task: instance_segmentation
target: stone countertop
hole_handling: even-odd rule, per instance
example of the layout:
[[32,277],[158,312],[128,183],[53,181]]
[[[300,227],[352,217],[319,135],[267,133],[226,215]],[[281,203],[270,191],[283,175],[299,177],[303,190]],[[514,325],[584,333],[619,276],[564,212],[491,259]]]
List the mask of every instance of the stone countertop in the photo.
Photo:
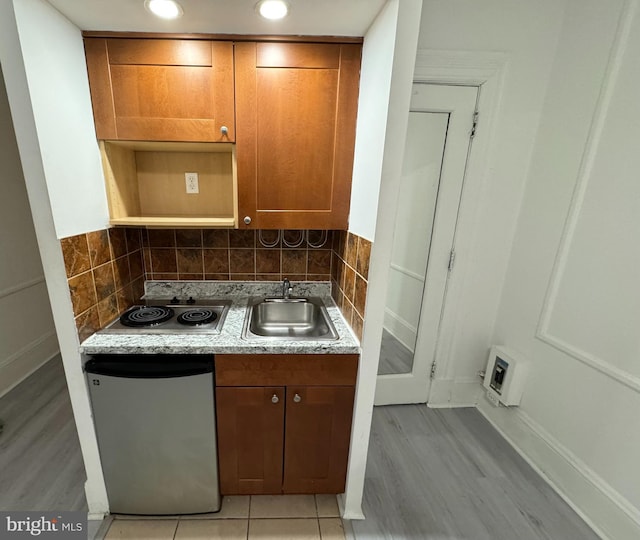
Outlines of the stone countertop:
[[[241,338],[245,316],[250,296],[257,296],[255,289],[239,289],[235,287],[231,296],[222,295],[219,291],[211,291],[205,296],[229,299],[232,303],[220,334],[151,335],[137,334],[93,334],[80,345],[80,352],[87,354],[156,354],[160,353],[179,354],[356,354],[360,352],[359,343],[346,323],[337,307],[325,290],[305,290],[300,286],[299,294],[311,292],[313,296],[321,296],[339,336],[339,340],[317,340],[297,341],[273,339],[263,340]],[[177,292],[178,296],[192,290],[184,287],[179,290],[164,287],[162,290],[164,294]],[[156,292],[153,283],[146,287],[147,297],[150,291]],[[245,295],[238,295],[238,293],[250,293]]]

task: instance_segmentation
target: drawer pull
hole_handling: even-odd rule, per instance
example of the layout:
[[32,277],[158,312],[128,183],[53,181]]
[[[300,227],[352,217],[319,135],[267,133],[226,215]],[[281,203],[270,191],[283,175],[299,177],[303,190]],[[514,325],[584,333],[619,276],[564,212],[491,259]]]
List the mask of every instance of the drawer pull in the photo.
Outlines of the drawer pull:
[[296,403],[300,403],[301,401],[301,396],[297,393],[296,393],[293,398],[293,401]]
[[271,401],[273,404],[277,404],[279,402],[279,398],[278,398],[277,394],[274,394],[271,399]]

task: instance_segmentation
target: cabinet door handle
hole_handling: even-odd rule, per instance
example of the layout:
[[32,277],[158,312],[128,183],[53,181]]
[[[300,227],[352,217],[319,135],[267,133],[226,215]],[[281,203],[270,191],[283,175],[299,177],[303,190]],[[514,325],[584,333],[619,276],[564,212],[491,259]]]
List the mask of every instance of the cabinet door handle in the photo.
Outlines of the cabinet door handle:
[[277,394],[274,394],[271,399],[271,401],[273,404],[277,404],[279,402],[279,398],[278,398]]
[[246,225],[248,225],[250,224],[252,220],[251,221],[251,217],[247,216],[245,216],[243,220]]
[[228,136],[228,127],[226,126],[221,126],[220,131],[223,136]]
[[297,403],[301,402],[301,396],[297,393],[296,393],[293,398],[293,400],[296,404]]

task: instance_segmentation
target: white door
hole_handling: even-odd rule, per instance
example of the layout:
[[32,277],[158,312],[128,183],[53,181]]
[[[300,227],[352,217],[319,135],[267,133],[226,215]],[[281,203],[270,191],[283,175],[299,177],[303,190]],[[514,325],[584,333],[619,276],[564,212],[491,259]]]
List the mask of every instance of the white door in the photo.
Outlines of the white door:
[[440,321],[446,297],[450,258],[454,245],[456,226],[478,94],[478,87],[451,86],[415,83],[413,88],[399,197],[396,217],[382,342],[375,405],[428,402],[431,366],[435,360]]

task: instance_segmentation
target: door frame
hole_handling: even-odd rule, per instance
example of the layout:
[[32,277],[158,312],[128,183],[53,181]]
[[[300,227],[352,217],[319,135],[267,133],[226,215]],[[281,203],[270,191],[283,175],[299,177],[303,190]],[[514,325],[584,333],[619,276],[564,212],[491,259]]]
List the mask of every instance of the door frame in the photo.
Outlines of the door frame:
[[[467,171],[467,163],[473,142],[472,134],[474,114],[477,110],[480,90],[477,86],[446,85],[422,83],[413,83],[409,113],[421,113],[446,114],[445,138],[438,175],[438,183],[436,201],[419,201],[427,205],[434,204],[434,214],[425,269],[425,275],[420,302],[420,312],[416,327],[416,338],[411,369],[408,373],[398,373],[379,375],[376,390],[376,404],[399,404],[424,403],[428,401],[431,384],[430,376],[438,343],[440,324],[444,310],[450,275],[451,253],[455,246],[457,224]],[[400,208],[396,208],[394,223],[396,228]],[[395,246],[396,230],[392,250]],[[404,142],[407,149],[408,139]]]
[[[431,385],[430,372],[436,349],[441,317],[446,299],[449,276],[450,253],[455,241],[457,222],[466,174],[468,156],[473,140],[471,136],[474,116],[478,103],[479,88],[475,86],[457,86],[413,83],[410,113],[446,114],[445,136],[439,167],[436,201],[419,201],[427,205],[435,205],[430,240],[424,239],[429,248],[425,262],[423,287],[420,296],[420,312],[416,327],[416,336],[412,366],[410,372],[380,375],[376,391],[376,403],[410,404],[427,402]],[[394,223],[396,229],[400,209],[396,207]],[[393,251],[397,231],[394,231]],[[407,149],[408,139],[404,142]]]
[[[458,314],[463,302],[463,286],[470,264],[469,255],[474,238],[474,227],[480,199],[489,170],[491,143],[496,126],[495,121],[500,105],[508,56],[503,53],[483,53],[454,51],[418,50],[413,82],[440,85],[476,86],[479,90],[477,109],[479,113],[479,126],[468,152],[464,186],[461,196],[454,242],[456,246],[455,270],[449,274],[436,341],[434,358],[435,366],[430,387],[425,390],[425,399],[430,407],[442,407],[474,405],[478,388],[478,380],[456,378],[451,358]],[[378,375],[374,405],[395,404],[392,378],[413,378],[413,374]],[[392,245],[384,246],[374,244],[374,248],[390,250]],[[385,296],[388,283],[388,275],[384,284]],[[425,384],[421,381],[414,384]]]

